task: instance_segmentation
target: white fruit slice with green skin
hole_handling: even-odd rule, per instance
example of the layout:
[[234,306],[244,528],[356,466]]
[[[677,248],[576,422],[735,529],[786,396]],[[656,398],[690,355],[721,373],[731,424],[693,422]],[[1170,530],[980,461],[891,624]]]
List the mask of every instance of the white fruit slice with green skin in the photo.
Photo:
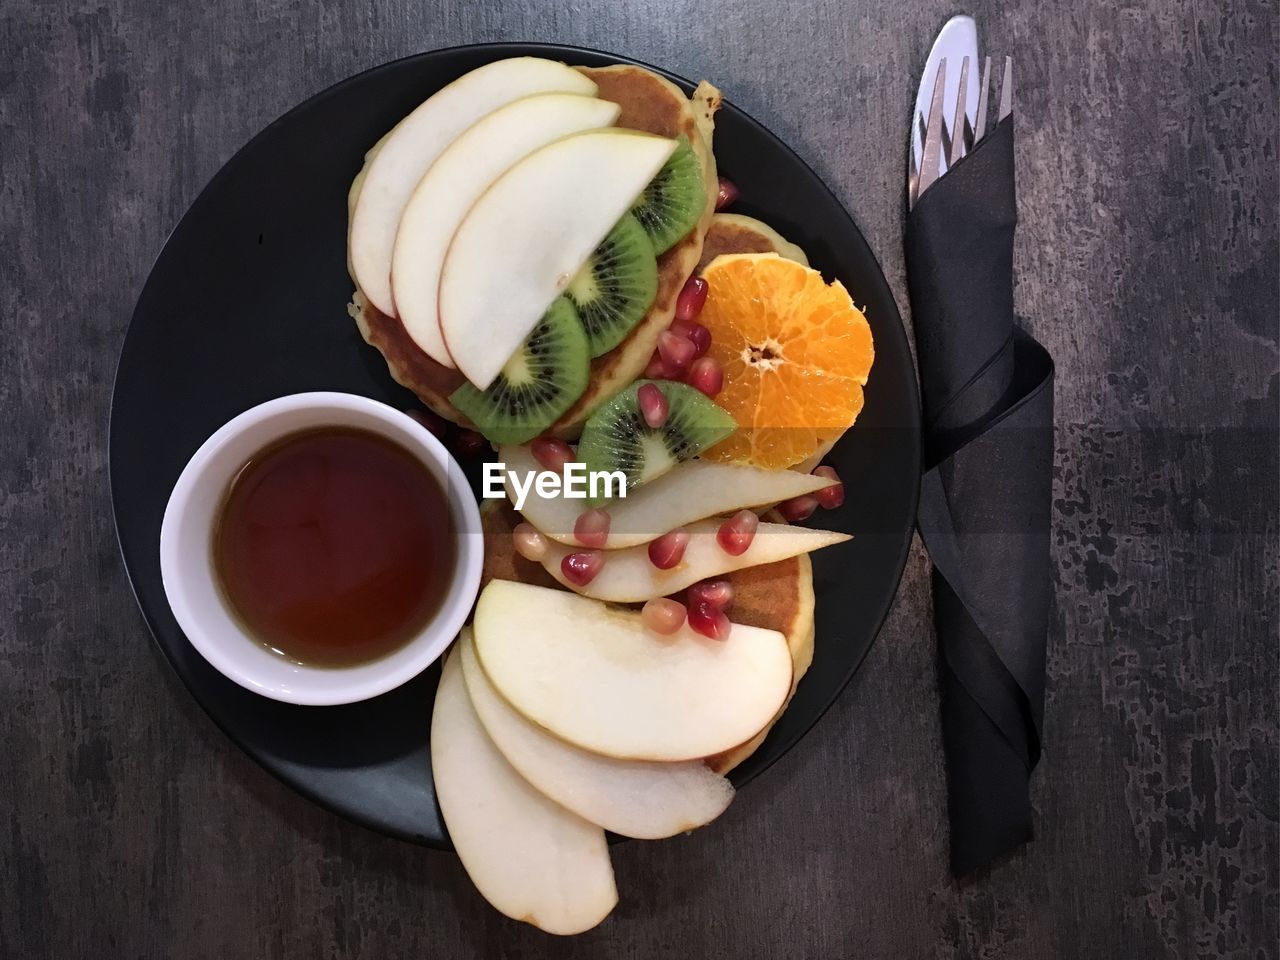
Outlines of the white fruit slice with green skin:
[[511,167],[474,203],[454,234],[441,273],[438,310],[445,344],[458,369],[479,389],[486,389],[545,312],[674,151],[677,141],[631,130],[607,129],[570,135],[538,149]]
[[534,57],[517,57],[494,62],[467,73],[431,96],[396,125],[370,160],[351,220],[349,239],[349,262],[358,285],[372,304],[391,317],[396,315],[391,283],[392,254],[401,216],[414,189],[441,152],[461,133],[486,114],[517,99],[541,93],[556,92],[593,96],[597,86],[580,72],[560,62]]
[[500,912],[554,934],[577,934],[598,925],[617,903],[617,892],[604,832],[536,791],[510,766],[485,733],[469,699],[457,650],[445,662],[432,716],[431,755],[437,798],[451,839],[463,865],[481,895]]
[[722,549],[716,535],[722,520],[717,519],[690,524],[682,528],[691,535],[681,562],[671,569],[663,570],[653,566],[644,545],[608,551],[598,575],[584,586],[574,585],[564,577],[560,564],[564,557],[582,549],[551,542],[541,563],[549,573],[565,586],[584,596],[616,603],[637,603],[674,594],[695,583],[738,570],[775,562],[810,552],[851,539],[847,534],[776,523],[761,522],[751,543],[744,553],[735,557]]
[[[670,531],[703,518],[776,503],[819,490],[837,481],[791,470],[769,470],[749,465],[693,460],[676,466],[671,472],[647,484],[632,487],[625,498],[612,500],[605,508],[610,516],[610,527],[605,549],[614,550],[645,544]],[[528,477],[544,471],[527,446],[507,445],[500,448],[499,460],[518,477],[519,488],[527,491],[520,510],[525,519],[545,535],[568,546],[579,546],[573,532],[576,520],[586,508],[584,501],[559,495],[540,496]],[[517,501],[517,490],[509,474],[503,474],[507,495],[513,506]]]
[[709,640],[685,626],[672,635],[657,635],[645,627],[638,611],[615,608],[560,590],[494,579],[481,594],[473,621],[476,653],[487,677],[505,700],[525,718],[584,750],[615,758],[677,762],[716,754],[749,740],[773,718],[790,690],[793,663],[784,636],[776,631],[735,624],[724,641]]
[[553,93],[526,97],[506,105],[485,116],[457,137],[440,155],[419,182],[403,212],[396,238],[391,271],[395,307],[406,330],[426,354],[447,367],[454,367],[441,335],[437,308],[439,283],[445,255],[456,229],[472,205],[499,176],[530,152],[569,134],[612,126],[621,110],[617,104],[582,95]]
[[495,691],[476,658],[471,631],[465,628],[459,644],[463,670],[471,702],[489,737],[512,766],[539,791],[585,819],[615,833],[639,839],[661,839],[705,825],[725,811],[734,796],[734,788],[725,778],[714,773],[701,761],[670,763],[616,759],[585,751],[543,730],[522,716]]

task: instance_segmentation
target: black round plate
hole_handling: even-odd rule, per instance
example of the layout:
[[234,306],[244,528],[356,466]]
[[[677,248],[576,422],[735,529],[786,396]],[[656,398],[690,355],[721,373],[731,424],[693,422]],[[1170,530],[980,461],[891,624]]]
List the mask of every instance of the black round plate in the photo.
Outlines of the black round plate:
[[[495,58],[532,54],[593,66],[635,62],[608,54],[555,45],[495,44],[428,52],[367,71],[311,98],[262,131],[218,172],[174,230],[145,284],[123,347],[114,392],[110,433],[111,493],[121,549],[140,607],[160,647],[187,687],[226,733],[273,774],[322,805],[379,831],[439,847],[449,846],[433,790],[427,737],[438,668],[375,700],[342,707],[294,707],[252,694],[217,673],[189,644],[173,618],[162,587],[157,550],[162,516],[170,492],[188,458],[220,425],[248,408],[274,397],[308,390],[345,390],[407,409],[414,399],[391,380],[380,356],[364,344],[345,308],[353,289],[345,267],[346,193],[368,147],[417,104],[449,81]],[[862,661],[892,600],[906,559],[919,491],[920,439],[916,381],[904,329],[881,270],[856,226],[826,186],[787,146],[745,114],[727,103],[716,118],[715,151],[722,170],[742,188],[736,211],[761,217],[805,249],[824,275],[840,278],[865,310],[875,336],[876,358],[860,420],[831,455],[849,491],[845,507],[816,519],[855,534],[854,541],[815,554],[816,657],[790,706],[763,746],[732,777],[741,786],[790,749],[832,703]]]

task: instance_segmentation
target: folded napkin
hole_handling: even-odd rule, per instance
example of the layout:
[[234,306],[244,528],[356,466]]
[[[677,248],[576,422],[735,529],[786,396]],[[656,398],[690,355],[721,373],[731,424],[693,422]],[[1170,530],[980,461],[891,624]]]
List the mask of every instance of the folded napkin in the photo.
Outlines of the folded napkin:
[[905,247],[924,408],[925,467],[918,518],[919,530],[932,559],[936,630],[941,654],[942,726],[947,768],[952,870],[959,877],[987,863],[1033,836],[1028,780],[1040,756],[1044,698],[1045,647],[1050,600],[1049,533],[1053,453],[1053,363],[1046,350],[1013,322],[1012,259],[1016,206],[1011,116],[922,194],[908,216]]

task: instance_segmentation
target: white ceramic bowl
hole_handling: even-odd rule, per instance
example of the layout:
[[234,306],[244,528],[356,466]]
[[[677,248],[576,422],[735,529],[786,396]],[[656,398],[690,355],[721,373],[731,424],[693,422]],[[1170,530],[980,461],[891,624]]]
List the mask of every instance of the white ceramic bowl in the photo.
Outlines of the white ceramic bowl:
[[[174,615],[193,646],[220,672],[247,689],[277,700],[303,705],[330,705],[363,700],[391,690],[420,673],[444,652],[465,621],[478,592],[483,555],[483,543],[477,502],[457,462],[428,430],[400,411],[364,397],[331,391],[291,395],[256,406],[225,424],[202,445],[184,469],[169,499],[161,529],[160,554],[163,584]],[[233,477],[250,457],[280,437],[302,430],[327,426],[356,427],[372,431],[396,442],[419,458],[447,493],[457,545],[450,587],[441,608],[419,633],[396,651],[370,662],[346,668],[311,667],[293,663],[273,653],[247,635],[226,604],[217,585],[211,540],[218,511]]]

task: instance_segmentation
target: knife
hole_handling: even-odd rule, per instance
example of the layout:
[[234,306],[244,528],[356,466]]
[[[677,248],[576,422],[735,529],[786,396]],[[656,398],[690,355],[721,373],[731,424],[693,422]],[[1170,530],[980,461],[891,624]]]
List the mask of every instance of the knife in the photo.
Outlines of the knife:
[[[978,36],[976,22],[969,15],[956,15],[946,22],[934,41],[921,76],[911,124],[911,149],[908,174],[908,196],[912,205],[918,192],[947,170],[952,163],[967,152],[972,142],[972,131],[977,128],[976,115],[980,85],[978,62]],[[968,127],[967,136],[963,130],[957,144],[952,122],[955,113],[950,108],[942,111],[942,147],[927,174],[923,170],[923,150],[925,129],[938,80],[941,80],[940,102],[948,107],[956,103],[962,80],[966,86],[965,115]],[[916,171],[921,171],[924,184],[916,185]],[[967,56],[969,69],[961,69]],[[944,69],[944,62],[950,65],[950,69]]]

